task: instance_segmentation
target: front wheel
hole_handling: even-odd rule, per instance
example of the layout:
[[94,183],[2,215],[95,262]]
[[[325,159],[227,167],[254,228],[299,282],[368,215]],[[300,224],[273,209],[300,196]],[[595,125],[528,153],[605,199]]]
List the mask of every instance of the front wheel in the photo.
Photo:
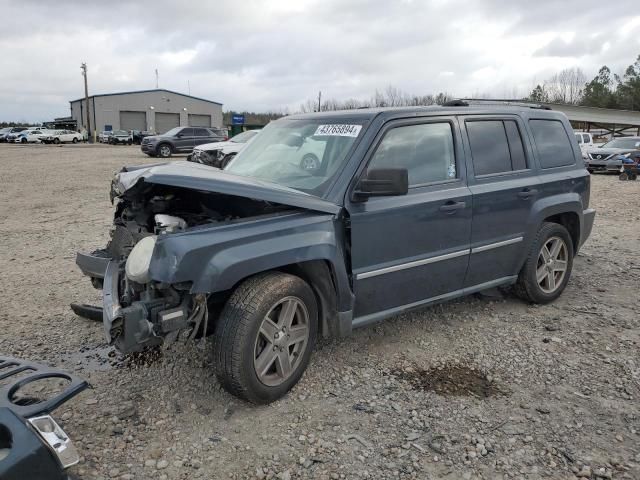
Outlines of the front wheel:
[[309,362],[317,335],[318,311],[314,294],[309,285],[299,277],[278,272],[271,272],[253,277],[247,280],[236,289],[225,306],[216,327],[214,346],[215,350],[216,374],[222,386],[230,393],[253,403],[265,404],[283,397],[301,378]]
[[76,137],[74,137],[72,141],[72,143],[76,144],[77,142],[78,144],[78,138]]
[[535,303],[545,304],[553,301],[558,298],[565,288],[571,275],[574,254],[573,243],[570,235],[566,228],[560,224],[547,222],[543,224],[539,230],[526,261],[519,275],[515,288],[516,294],[525,300]]
[[172,153],[171,148],[168,144],[162,144],[158,147],[157,152],[158,156],[163,157],[161,158],[166,158],[170,157]]
[[58,144],[60,143],[60,139],[58,138],[54,138],[53,142],[54,144]]

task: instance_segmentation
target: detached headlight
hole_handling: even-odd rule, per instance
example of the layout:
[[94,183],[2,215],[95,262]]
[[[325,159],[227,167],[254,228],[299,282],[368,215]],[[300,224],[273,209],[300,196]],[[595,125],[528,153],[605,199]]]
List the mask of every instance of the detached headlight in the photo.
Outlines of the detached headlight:
[[130,280],[142,284],[149,282],[149,267],[157,237],[154,235],[152,236],[144,237],[134,246],[127,259],[125,267],[126,276]]

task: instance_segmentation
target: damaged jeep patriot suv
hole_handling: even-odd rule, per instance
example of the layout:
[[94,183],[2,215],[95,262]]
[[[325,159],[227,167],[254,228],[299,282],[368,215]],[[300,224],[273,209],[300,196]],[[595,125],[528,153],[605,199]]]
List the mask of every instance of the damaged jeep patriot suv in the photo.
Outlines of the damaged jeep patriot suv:
[[[568,120],[563,114],[524,105],[473,105],[457,102],[444,106],[315,113],[285,117],[270,124],[223,170],[185,161],[125,168],[112,181],[111,197],[117,201],[111,238],[105,249],[77,256],[77,265],[103,292],[102,316],[107,340],[123,352],[213,333],[217,377],[230,393],[258,404],[282,397],[301,377],[308,364],[317,336],[346,335],[355,327],[368,325],[405,311],[498,286],[515,285],[515,292],[529,302],[546,303],[558,298],[569,280],[575,255],[590,233],[596,212],[589,208],[590,179]],[[82,314],[98,313],[95,306],[76,309]],[[306,162],[310,151],[319,161]]]

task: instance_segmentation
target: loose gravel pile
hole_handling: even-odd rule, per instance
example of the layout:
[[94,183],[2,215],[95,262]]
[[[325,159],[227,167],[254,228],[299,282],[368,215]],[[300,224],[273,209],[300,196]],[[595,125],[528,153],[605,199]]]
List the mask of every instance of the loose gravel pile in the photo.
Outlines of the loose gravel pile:
[[470,297],[397,317],[377,326],[358,330],[350,338],[320,342],[300,384],[283,400],[261,408],[243,403],[221,390],[212,372],[211,344],[178,345],[153,354],[121,357],[105,344],[101,325],[75,316],[67,306],[74,301],[99,304],[100,295],[74,266],[75,252],[104,246],[113,217],[107,191],[111,175],[123,165],[150,162],[136,147],[81,146],[0,146],[0,352],[65,368],[88,380],[93,386],[58,410],[55,415],[79,448],[83,459],[71,472],[80,479],[154,479],[231,478],[279,479],[414,478],[421,479],[640,478],[640,182],[621,182],[614,176],[593,175],[591,203],[598,211],[593,235],[576,259],[572,278],[563,296],[551,306],[530,306],[508,294]]

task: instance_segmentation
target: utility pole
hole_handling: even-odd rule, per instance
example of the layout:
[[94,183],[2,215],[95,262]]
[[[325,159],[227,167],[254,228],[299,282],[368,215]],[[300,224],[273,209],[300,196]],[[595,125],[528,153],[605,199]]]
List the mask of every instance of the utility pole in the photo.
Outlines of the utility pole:
[[320,112],[321,110],[321,91],[319,91],[318,98],[318,107],[317,111]]
[[82,74],[84,78],[85,99],[86,111],[86,117],[87,139],[88,143],[92,143],[92,139],[93,137],[91,132],[91,128],[89,106],[88,86],[87,73],[87,65],[83,62],[81,65]]
[[156,67],[155,71],[156,83],[156,89],[160,88],[158,86],[158,70]]

